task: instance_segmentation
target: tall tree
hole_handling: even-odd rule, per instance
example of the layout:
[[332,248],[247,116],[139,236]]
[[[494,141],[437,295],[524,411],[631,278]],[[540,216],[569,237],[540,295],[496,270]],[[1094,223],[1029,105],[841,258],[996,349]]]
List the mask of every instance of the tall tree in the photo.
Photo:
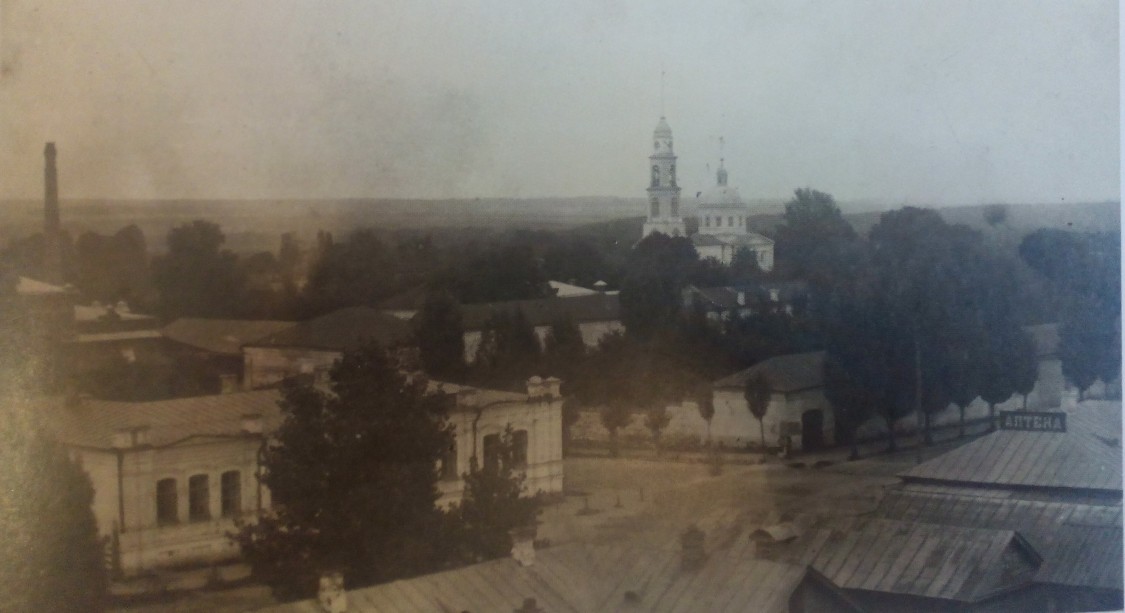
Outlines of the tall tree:
[[217,224],[201,220],[174,227],[168,234],[168,252],[153,259],[153,279],[160,296],[159,311],[165,318],[194,317],[230,318],[239,316],[241,300],[245,291],[245,281],[238,272],[236,255],[222,248],[226,238]]
[[422,363],[426,372],[438,377],[460,378],[465,366],[464,357],[465,350],[463,321],[460,308],[450,293],[439,290],[428,292],[421,310],[412,322],[415,337],[420,351]]
[[535,330],[521,309],[510,310],[503,309],[492,312],[486,321],[482,330],[474,364],[475,374],[473,379],[483,384],[505,387],[520,385],[540,367],[541,349]]
[[793,275],[807,280],[816,286],[831,286],[854,274],[854,262],[857,250],[857,236],[851,225],[844,218],[833,197],[829,194],[809,188],[801,188],[794,191],[794,197],[785,204],[785,223],[777,228],[777,257],[781,265],[789,267]]
[[764,433],[764,418],[768,410],[771,393],[769,382],[763,374],[759,373],[748,378],[743,391],[747,407],[752,416],[759,421],[762,450],[766,448]]
[[0,610],[60,612],[105,610],[108,586],[105,551],[92,510],[94,491],[86,474],[65,448],[53,442],[28,399],[37,394],[37,372],[45,358],[35,344],[30,315],[16,292],[17,276],[5,267],[0,267],[0,442],[0,538],[5,543],[0,558]]
[[371,345],[344,355],[331,371],[331,391],[323,391],[307,383],[287,382],[280,405],[285,418],[263,455],[263,483],[269,487],[274,501],[271,513],[244,527],[236,537],[256,578],[270,586],[281,598],[305,597],[314,592],[319,573],[329,570],[342,572],[348,585],[360,586],[434,570],[442,562],[442,513],[434,506],[437,499],[438,461],[452,442],[452,432],[446,421],[446,399],[425,393],[425,381],[407,381],[380,347]]
[[658,331],[674,323],[680,310],[682,288],[688,275],[699,259],[689,239],[682,237],[669,237],[661,233],[653,233],[641,240],[630,255],[622,285],[620,296],[622,321],[629,336],[642,341],[651,339]]
[[544,340],[544,360],[546,371],[553,376],[561,377],[565,382],[570,378],[586,354],[586,347],[582,337],[580,328],[574,320],[567,314],[553,321],[547,335]]

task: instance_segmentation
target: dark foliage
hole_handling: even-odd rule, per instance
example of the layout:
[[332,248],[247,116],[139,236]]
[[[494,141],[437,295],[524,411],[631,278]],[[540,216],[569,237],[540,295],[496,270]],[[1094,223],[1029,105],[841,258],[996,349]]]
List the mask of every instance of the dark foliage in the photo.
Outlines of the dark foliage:
[[168,235],[169,253],[153,258],[153,282],[160,293],[158,309],[163,318],[196,317],[229,318],[239,315],[245,293],[246,283],[237,266],[237,256],[222,248],[225,238],[218,225],[202,220],[196,221],[173,228]]
[[540,502],[539,494],[528,496],[524,490],[525,475],[523,466],[518,463],[512,428],[508,426],[502,435],[497,450],[498,460],[494,465],[480,466],[474,458],[470,471],[463,475],[466,489],[462,500],[447,512],[452,524],[451,537],[457,562],[472,563],[508,556],[512,548],[511,530],[533,525],[539,512]]
[[438,377],[444,377],[456,379],[462,376],[465,367],[464,356],[464,332],[460,307],[450,293],[439,290],[433,290],[428,293],[422,308],[413,321],[414,335],[420,351],[422,363],[426,372]]
[[441,396],[426,395],[424,381],[407,381],[393,366],[386,354],[374,345],[344,356],[331,372],[332,384],[330,394],[305,383],[287,383],[281,404],[285,419],[263,456],[263,483],[271,489],[274,511],[255,524],[243,527],[237,538],[256,579],[268,584],[280,598],[306,597],[313,594],[319,573],[330,569],[343,572],[347,586],[362,586],[438,569],[447,556],[440,541],[446,523],[437,508],[437,462],[453,440],[446,422],[446,403]]

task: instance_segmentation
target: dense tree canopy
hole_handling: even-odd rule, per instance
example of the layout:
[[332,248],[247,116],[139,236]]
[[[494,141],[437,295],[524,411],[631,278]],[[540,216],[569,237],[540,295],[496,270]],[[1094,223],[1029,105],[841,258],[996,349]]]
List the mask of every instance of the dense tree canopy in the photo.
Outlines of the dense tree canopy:
[[465,366],[464,359],[464,331],[460,307],[450,293],[439,290],[428,292],[422,308],[413,321],[414,335],[420,351],[422,363],[426,372],[438,377],[460,377]]
[[342,571],[347,585],[359,586],[434,570],[446,559],[440,542],[445,521],[435,505],[437,498],[437,463],[453,440],[446,418],[446,403],[442,397],[425,393],[425,381],[408,381],[393,366],[386,354],[374,345],[346,355],[331,371],[331,391],[324,391],[305,383],[290,382],[283,390],[281,406],[285,419],[263,456],[263,483],[271,489],[274,511],[255,524],[244,527],[238,539],[256,577],[283,597],[307,596],[314,591],[318,574],[327,570]]
[[222,248],[226,238],[217,224],[199,220],[173,228],[168,235],[168,252],[153,259],[153,280],[160,293],[159,313],[170,320],[179,317],[229,317],[239,312],[240,301],[244,295],[245,283],[237,267],[237,256]]

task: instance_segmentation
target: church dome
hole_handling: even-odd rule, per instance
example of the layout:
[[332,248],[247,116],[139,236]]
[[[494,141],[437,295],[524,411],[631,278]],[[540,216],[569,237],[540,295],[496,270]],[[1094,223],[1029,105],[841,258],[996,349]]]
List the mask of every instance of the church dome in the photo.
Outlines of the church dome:
[[661,116],[655,129],[654,130],[654,137],[662,137],[671,138],[672,134],[671,128],[666,121],[665,117]]
[[725,208],[743,208],[743,203],[737,189],[727,184],[728,175],[721,160],[720,166],[716,174],[717,180],[716,185],[703,191],[699,200],[699,207],[704,208],[710,207]]
[[716,185],[704,191],[700,196],[699,205],[701,207],[738,208],[743,208],[744,205],[737,188],[726,185]]

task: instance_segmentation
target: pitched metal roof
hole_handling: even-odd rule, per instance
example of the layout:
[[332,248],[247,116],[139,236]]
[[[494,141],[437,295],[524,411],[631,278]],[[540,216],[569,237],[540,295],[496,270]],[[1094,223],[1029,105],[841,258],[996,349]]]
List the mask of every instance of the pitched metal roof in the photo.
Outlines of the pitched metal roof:
[[714,382],[713,388],[733,388],[742,389],[749,378],[760,374],[764,376],[771,390],[775,392],[790,392],[823,386],[824,351],[802,353],[778,356],[764,360],[747,369]]
[[265,320],[238,320],[187,318],[180,318],[164,327],[163,333],[166,338],[186,345],[214,353],[225,355],[240,355],[243,345],[295,326],[297,322]]
[[361,306],[340,309],[313,319],[305,321],[245,344],[244,346],[263,347],[289,347],[335,351],[347,351],[356,349],[369,341],[376,341],[384,347],[390,347],[409,340],[412,336],[410,324],[374,308]]
[[549,298],[461,305],[464,330],[482,330],[493,313],[510,313],[520,310],[533,326],[546,326],[566,316],[577,323],[599,321],[604,322],[620,320],[620,304],[618,295],[612,294],[597,293],[588,295]]
[[51,399],[48,422],[59,442],[76,446],[107,449],[112,447],[114,433],[122,430],[145,429],[147,443],[154,446],[164,446],[192,438],[234,436],[242,433],[242,416],[256,415],[261,417],[266,431],[276,428],[282,417],[277,403],[280,397],[279,390],[254,391],[146,402],[122,402],[85,399],[70,404],[60,399]]
[[964,602],[976,602],[1003,590],[1029,583],[1040,565],[1040,559],[1032,547],[1013,530],[992,530],[880,519],[872,519],[847,530],[821,529],[803,537],[797,547],[794,561],[800,564],[809,564],[841,588],[899,594]]
[[[527,598],[533,598],[544,611],[588,613],[636,610],[660,612],[690,611],[787,613],[789,596],[805,576],[807,568],[764,560],[713,555],[700,570],[682,571],[680,550],[617,546],[572,544],[537,550],[535,563],[525,567],[506,557],[457,569],[348,592],[348,611],[363,612],[388,611],[429,613],[439,611],[508,612],[519,608]],[[298,613],[320,611],[316,602],[311,600],[265,609],[274,613]]]
[[1064,433],[1011,431],[999,430],[914,467],[899,476],[909,481],[931,481],[1027,488],[1059,488],[1067,490],[1105,490],[1120,493],[1122,489],[1122,454],[1120,442],[1113,438],[1120,435],[1120,417],[1115,428],[1107,430],[1108,417],[1080,408],[1068,413],[1068,431]]
[[1092,588],[1119,589],[1123,586],[1122,541],[1122,503],[1101,505],[961,495],[944,492],[920,491],[912,487],[890,490],[881,502],[876,514],[889,519],[990,529],[1017,530],[1044,559],[1035,577],[1035,581]]

